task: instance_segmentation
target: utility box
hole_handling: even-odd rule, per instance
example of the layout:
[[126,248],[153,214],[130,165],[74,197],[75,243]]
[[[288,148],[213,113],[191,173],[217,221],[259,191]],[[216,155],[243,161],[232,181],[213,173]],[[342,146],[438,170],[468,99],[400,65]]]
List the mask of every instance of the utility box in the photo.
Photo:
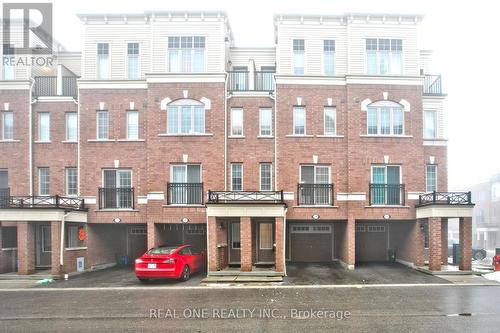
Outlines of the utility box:
[[461,259],[460,254],[460,244],[455,244],[457,243],[453,244],[453,265],[459,265]]
[[388,249],[388,260],[391,262],[395,262],[396,260],[396,251],[393,249]]
[[500,255],[500,249],[498,246],[495,250],[495,255]]
[[77,257],[76,261],[77,265],[77,272],[83,272],[85,268],[84,264],[85,262],[85,258],[83,257]]

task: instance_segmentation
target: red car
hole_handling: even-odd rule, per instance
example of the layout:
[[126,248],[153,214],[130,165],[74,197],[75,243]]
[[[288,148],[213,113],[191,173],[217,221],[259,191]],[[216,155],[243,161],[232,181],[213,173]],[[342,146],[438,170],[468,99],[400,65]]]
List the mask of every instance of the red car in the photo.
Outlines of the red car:
[[161,246],[151,249],[139,258],[135,260],[135,273],[138,279],[143,282],[153,278],[171,278],[180,279],[184,281],[188,280],[191,274],[198,272],[206,266],[206,254],[204,250],[200,250],[192,245],[187,244],[178,246]]

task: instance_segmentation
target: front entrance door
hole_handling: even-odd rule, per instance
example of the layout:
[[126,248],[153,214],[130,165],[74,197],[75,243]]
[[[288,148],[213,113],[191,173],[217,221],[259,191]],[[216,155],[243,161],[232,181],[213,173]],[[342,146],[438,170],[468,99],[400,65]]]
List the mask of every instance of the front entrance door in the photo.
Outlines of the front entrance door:
[[51,226],[48,224],[37,224],[36,229],[35,238],[36,260],[36,268],[49,268],[51,265],[51,256],[52,252],[51,243]]
[[229,264],[235,264],[240,265],[240,254],[241,250],[240,235],[240,222],[229,222],[228,234],[229,244],[228,248],[229,260],[228,259]]
[[258,222],[257,244],[257,263],[262,264],[274,264],[275,262],[274,235],[273,228],[273,222]]

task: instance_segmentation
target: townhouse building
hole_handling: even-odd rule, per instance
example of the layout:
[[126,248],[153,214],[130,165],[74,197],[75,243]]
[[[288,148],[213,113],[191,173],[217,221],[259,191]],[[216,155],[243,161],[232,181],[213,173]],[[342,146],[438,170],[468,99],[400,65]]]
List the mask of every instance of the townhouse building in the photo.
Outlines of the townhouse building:
[[471,186],[471,190],[473,199],[476,204],[474,208],[473,225],[473,244],[478,247],[481,247],[487,250],[494,250],[500,246],[499,242],[500,238],[498,234],[500,226],[500,174],[497,173],[491,177],[488,181],[477,184]]
[[162,244],[190,243],[207,250],[209,275],[234,266],[248,273],[264,267],[278,275],[286,274],[286,261],[317,262],[339,261],[346,269],[354,269],[358,262],[397,260],[405,264],[437,270],[447,261],[447,218],[460,217],[461,270],[470,270],[471,223],[472,207],[470,193],[447,192],[447,143],[445,132],[441,77],[429,72],[431,52],[418,49],[417,31],[423,17],[415,15],[346,14],[342,15],[275,15],[274,20],[275,47],[237,48],[228,18],[224,12],[147,12],[139,14],[78,15],[85,29],[81,53],[58,52],[55,65],[43,68],[3,67],[0,88],[1,123],[0,176],[1,270],[29,274],[44,267],[56,275],[110,264],[125,256],[132,261],[147,249]]

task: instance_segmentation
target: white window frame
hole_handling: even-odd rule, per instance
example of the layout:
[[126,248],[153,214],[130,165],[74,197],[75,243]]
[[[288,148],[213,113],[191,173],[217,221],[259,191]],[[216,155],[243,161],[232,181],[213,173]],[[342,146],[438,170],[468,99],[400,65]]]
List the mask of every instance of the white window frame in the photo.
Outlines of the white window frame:
[[[272,137],[273,135],[273,113],[272,108],[266,108],[262,107],[264,108],[259,108],[259,136],[264,137]],[[269,124],[270,128],[270,133],[268,134],[263,134],[262,131],[262,115],[263,111],[267,111],[270,112],[271,116],[271,123]]]
[[[291,63],[292,67],[292,74],[295,75],[305,75],[306,73],[306,66],[307,62],[306,55],[306,39],[302,38],[293,38],[291,44],[292,59]],[[296,72],[296,68],[301,68],[295,66],[295,59],[296,53],[301,52],[300,50],[294,50],[294,41],[297,40],[303,40],[304,50],[302,50],[303,61],[303,65],[302,69],[303,69],[302,73],[298,73]]]
[[[79,248],[79,242],[80,242],[78,238],[79,230],[80,226],[78,225],[67,224],[67,241],[66,248]],[[72,238],[72,236],[76,236],[76,238]],[[75,232],[76,229],[76,233]]]
[[[244,191],[244,168],[243,163],[237,162],[233,163],[231,163],[231,191]],[[240,165],[241,167],[241,189],[239,190],[234,190],[233,177],[233,166],[235,166],[236,165]]]
[[[107,110],[97,110],[96,115],[96,139],[99,140],[109,140],[109,111]],[[105,137],[100,137],[100,119],[99,114],[101,113],[106,113],[107,117],[106,116],[107,120],[106,133]]]
[[302,167],[313,167],[314,169],[314,183],[311,184],[325,184],[325,183],[317,183],[316,174],[317,167],[318,168],[327,168],[328,170],[328,183],[326,183],[327,184],[331,184],[331,165],[326,165],[304,164],[300,164],[299,167],[299,183],[302,184],[307,184],[302,179]]
[[[234,137],[244,137],[244,109],[242,108],[232,108],[230,109],[231,115],[231,136]],[[234,113],[238,113],[236,112],[241,112],[241,133],[236,133],[235,130],[235,120]]]
[[174,183],[173,178],[173,171],[174,167],[183,167],[186,180],[187,183],[187,170],[188,166],[199,166],[200,173],[199,177],[200,179],[200,183],[204,182],[203,181],[202,177],[203,173],[202,164],[190,163],[183,164],[185,163],[181,163],[177,164],[174,164],[170,165],[170,175],[169,180],[170,178],[170,183]]
[[[140,116],[139,111],[134,109],[135,110],[127,110],[126,113],[126,138],[129,140],[139,140],[140,136],[140,124],[139,126],[140,120]],[[129,116],[132,114],[136,114],[137,118],[137,127],[136,129],[137,133],[136,137],[131,137],[130,128],[130,122]]]
[[[231,227],[231,249],[241,249],[241,227],[240,223],[232,222],[234,223],[230,223]],[[235,235],[237,235],[237,238],[238,242],[240,245],[239,247],[235,247],[234,245]],[[235,230],[234,225],[238,225],[237,232],[235,232]]]
[[[170,135],[180,135],[178,136],[187,135],[204,135],[206,132],[206,114],[207,110],[204,103],[193,99],[180,99],[167,104],[167,124],[166,133]],[[182,132],[182,107],[184,107],[189,105],[191,114],[191,122],[189,132],[185,133]],[[195,107],[203,107],[203,125],[202,132],[195,132],[195,116],[194,118],[195,111]],[[177,107],[178,109],[177,119],[175,121],[177,124],[177,132],[170,132],[169,126],[169,122],[173,120],[169,116],[170,111],[169,107]]]
[[[196,35],[192,36],[182,35],[171,35],[166,38],[167,53],[166,51],[166,64],[167,72],[172,73],[202,73],[207,71],[207,46],[208,36],[204,35]],[[203,69],[200,71],[194,71],[195,59],[194,54],[196,49],[203,49]],[[191,50],[190,59],[191,57],[190,71],[184,71],[183,68],[182,54],[181,50]],[[170,50],[176,50],[179,52],[178,57],[178,63],[177,65],[179,69],[178,71],[172,71],[170,67]],[[192,48],[182,48],[182,43],[181,41],[183,37],[192,37]],[[194,37],[200,37],[204,38],[204,48],[194,48]],[[169,48],[169,37],[175,38],[179,38],[179,48]]]
[[[121,169],[113,168],[104,168],[106,169],[102,169],[101,176],[102,181],[101,183],[103,188],[107,188],[105,186],[105,182],[104,177],[105,171],[115,171],[115,180],[116,182],[115,187],[118,188],[125,188],[120,186],[119,187],[120,182],[120,178],[119,173],[130,173],[130,185],[129,189],[134,187],[133,176],[133,171],[134,170],[125,168]],[[124,187],[127,188],[129,187]]]
[[[96,56],[96,63],[95,67],[96,71],[96,79],[99,80],[107,80],[111,78],[111,43],[104,41],[97,41],[96,44],[95,54]],[[101,75],[100,71],[99,60],[100,57],[98,51],[99,53],[99,44],[106,44],[108,45],[107,64],[107,72],[105,77]]]
[[[296,136],[303,136],[307,135],[307,120],[306,107],[304,106],[294,106],[293,109],[293,116],[292,114],[293,122],[293,135]],[[304,133],[296,133],[296,122],[295,111],[298,109],[302,109],[304,114]]]
[[[2,67],[1,65],[2,71],[2,79],[7,81],[8,80],[15,80],[16,78],[16,67],[12,65],[8,64],[3,64],[3,59],[2,61]],[[0,44],[0,47],[2,47],[2,53],[6,58],[12,57],[14,56],[14,52],[13,48],[16,46],[13,44]],[[7,53],[3,53],[4,50],[3,47],[7,47],[5,46],[10,46],[8,47],[13,49]],[[8,75],[5,74],[10,74]]]
[[[259,227],[259,250],[272,250],[273,248],[273,235],[274,237],[273,223],[271,222],[260,222],[262,223],[258,223]],[[262,225],[270,226],[271,240],[270,244],[267,246],[263,246],[262,241],[263,239],[261,231],[262,231],[261,228]]]
[[[50,119],[51,121],[50,113],[48,112],[42,112],[38,113],[38,141],[41,142],[51,142],[51,138],[50,131],[51,133]],[[48,117],[47,132],[47,138],[43,140],[42,139],[42,117],[44,117],[44,116]]]
[[[404,75],[404,42],[403,38],[390,38],[386,37],[382,38],[376,37],[366,37],[365,40],[365,44],[364,48],[365,52],[364,54],[365,58],[365,73],[369,75]],[[387,73],[380,74],[380,63],[381,57],[379,47],[379,40],[389,40],[389,50],[387,50],[388,54],[388,69]],[[393,53],[392,46],[393,40],[397,40],[401,41],[401,51],[393,51],[396,52],[400,52],[400,56],[401,66],[399,72],[395,72],[392,67],[392,57]],[[374,52],[376,56],[376,69],[375,73],[368,73],[368,52]],[[375,39],[377,42],[377,50],[367,50],[366,45],[368,39]]]
[[[324,115],[323,119],[324,125],[324,133],[322,133],[326,136],[335,136],[337,132],[336,130],[337,126],[337,116],[336,107],[334,106],[325,106],[324,109]],[[331,132],[327,131],[326,124],[326,114],[329,109],[333,110],[333,119],[334,125],[333,132]]]
[[[424,126],[423,130],[423,135],[424,139],[434,139],[438,138],[438,114],[437,110],[424,110],[423,120]],[[426,115],[429,113],[433,114],[434,119],[434,136],[428,136],[427,133],[427,119]]]
[[[1,112],[2,114],[2,140],[13,140],[14,138],[14,115],[13,111],[9,110],[5,110]],[[6,135],[7,131],[6,122],[6,116],[8,115],[12,117],[12,126],[10,129],[10,135],[8,138]]]
[[[378,101],[380,102],[375,102],[369,105],[366,114],[366,134],[372,136],[405,136],[405,112],[403,107],[398,103],[390,101]],[[382,134],[381,113],[382,109],[389,109],[390,115],[389,123],[390,128],[390,132]],[[395,126],[394,121],[394,110],[400,110],[402,117],[402,134],[394,134],[394,130]],[[369,120],[369,112],[374,109],[376,110],[377,122],[377,133],[370,133],[369,130],[370,125]]]
[[[128,41],[127,43],[126,58],[126,68],[127,70],[126,74],[127,79],[131,80],[135,80],[140,79],[141,75],[141,43],[136,41]],[[137,59],[137,77],[133,78],[131,78],[129,69],[129,62],[131,55],[128,54],[129,44],[138,44],[138,54],[136,55]]]
[[429,185],[429,167],[433,167],[434,169],[434,182],[435,180],[434,187],[436,192],[437,190],[438,181],[437,176],[438,176],[437,171],[437,165],[435,164],[426,164],[426,192],[431,192],[433,191],[429,190],[428,183]]
[[[50,168],[48,167],[38,167],[38,192],[40,196],[49,196],[50,194]],[[47,170],[47,176],[48,180],[47,185],[48,193],[42,193],[42,182],[41,171],[43,170]]]
[[[78,140],[78,116],[77,112],[69,112],[65,113],[65,126],[66,124],[65,138],[66,142],[77,142]],[[75,138],[73,139],[72,140],[69,136],[69,118],[71,117],[75,117]]]
[[[65,170],[66,189],[66,195],[69,196],[77,196],[78,194],[78,172],[76,167],[66,167]],[[69,172],[70,170],[74,170],[75,173],[76,171],[76,178],[75,189],[75,193],[73,194],[70,193],[69,188],[69,183],[70,185],[69,178],[70,177]]]
[[394,164],[375,164],[371,166],[370,183],[374,183],[373,180],[373,169],[376,168],[382,168],[382,166],[385,170],[384,173],[384,177],[385,183],[383,183],[387,185],[387,167],[399,167],[399,177],[400,175],[399,183],[400,185],[403,184],[402,181],[403,177],[402,172],[402,165]]
[[[336,48],[337,44],[335,39],[325,39],[323,40],[322,49],[322,71],[323,75],[332,76],[336,74],[337,65],[336,63],[337,59],[336,54]],[[325,63],[326,65],[326,52],[328,52],[332,53],[333,57],[333,73],[326,73],[326,68]],[[329,40],[327,41],[333,41],[334,47],[334,51],[325,51],[324,49],[325,45],[325,41]]]
[[[272,163],[265,162],[263,163],[259,163],[259,187],[260,191],[272,191],[273,189],[273,170]],[[270,170],[270,189],[266,190],[263,190],[262,185],[262,166],[264,165],[269,166]]]

